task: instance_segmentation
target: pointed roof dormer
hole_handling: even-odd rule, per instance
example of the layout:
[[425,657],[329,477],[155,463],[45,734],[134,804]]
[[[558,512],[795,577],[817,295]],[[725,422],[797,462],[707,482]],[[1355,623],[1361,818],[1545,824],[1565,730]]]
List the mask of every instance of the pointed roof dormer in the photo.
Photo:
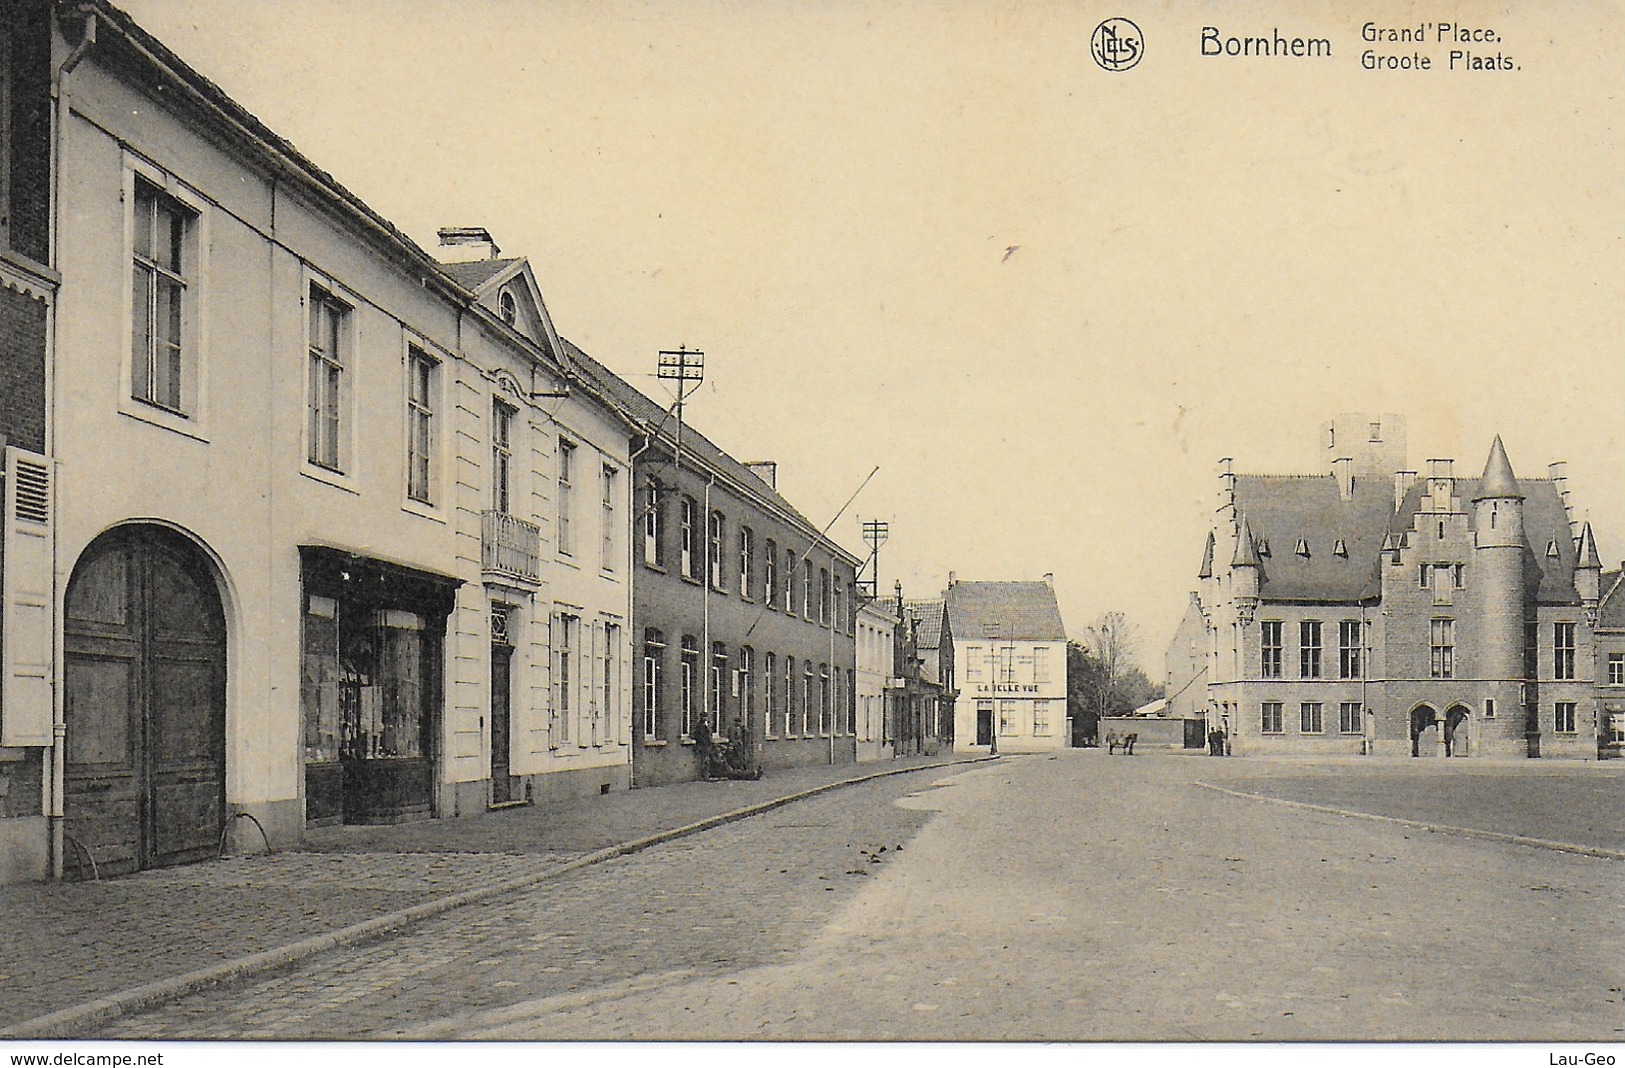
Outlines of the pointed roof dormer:
[[1474,501],[1496,498],[1520,500],[1524,499],[1506,454],[1501,438],[1496,434]]
[[1207,579],[1213,577],[1213,562],[1215,553],[1216,539],[1211,529],[1207,536],[1198,578]]
[[1582,568],[1601,569],[1601,562],[1590,523],[1588,521],[1583,524],[1578,549],[1579,561],[1576,566]]
[[[487,232],[479,228],[448,228],[441,231],[441,270],[476,297],[477,302],[522,336],[545,350],[556,360],[564,361],[564,352],[528,260],[524,257],[501,258],[497,247]],[[488,249],[492,255],[466,259],[467,247]],[[484,243],[471,246],[461,235],[476,232],[484,238]]]
[[1260,559],[1257,553],[1254,539],[1247,520],[1244,516],[1241,523],[1235,552],[1231,563],[1232,567],[1244,566],[1255,567],[1261,567]]

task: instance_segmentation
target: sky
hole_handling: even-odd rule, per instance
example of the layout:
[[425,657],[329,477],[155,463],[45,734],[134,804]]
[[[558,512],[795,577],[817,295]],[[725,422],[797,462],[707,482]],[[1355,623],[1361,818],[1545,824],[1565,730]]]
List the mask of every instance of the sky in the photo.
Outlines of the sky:
[[[529,257],[558,331],[658,400],[656,352],[683,344],[705,350],[707,380],[687,407],[688,421],[740,460],[776,459],[781,493],[822,527],[877,466],[878,472],[832,529],[837,542],[861,552],[860,520],[889,521],[879,582],[931,597],[948,579],[1035,579],[1052,572],[1069,635],[1116,609],[1140,627],[1141,661],[1154,678],[1194,583],[1223,456],[1244,472],[1316,472],[1319,426],[1340,412],[1402,413],[1408,421],[1411,467],[1445,456],[1476,478],[1497,432],[1522,477],[1566,459],[1578,512],[1593,522],[1605,562],[1625,554],[1625,452],[1620,414],[1625,375],[1625,149],[1621,143],[1625,7],[1596,4],[1373,3],[1351,15],[1316,4],[838,0],[814,4],[744,0],[122,0],[139,23],[429,250],[441,225],[489,227],[505,254]],[[1328,58],[1202,56],[1203,27],[1220,36],[1325,38]],[[1090,57],[1090,34],[1106,17],[1130,17],[1144,34],[1144,59],[1131,70],[1105,71]],[[1365,24],[1426,30],[1427,43],[1382,46],[1384,54],[1428,56],[1430,70],[1364,70]],[[1449,48],[1507,58],[1512,70],[1450,70]],[[1494,39],[1464,46],[1438,42],[1439,19],[1490,31]]]

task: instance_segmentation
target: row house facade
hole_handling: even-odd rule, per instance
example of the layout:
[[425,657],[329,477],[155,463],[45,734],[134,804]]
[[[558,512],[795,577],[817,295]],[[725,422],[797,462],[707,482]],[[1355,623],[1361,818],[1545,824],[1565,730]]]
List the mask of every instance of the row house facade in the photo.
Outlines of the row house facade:
[[862,598],[858,620],[858,760],[874,760],[949,752],[953,747],[953,643],[942,639],[947,624],[943,601],[906,600],[899,582],[894,596],[876,599]]
[[[450,817],[547,796],[625,788],[632,762],[632,417],[559,339],[524,260],[439,263],[110,5],[8,4],[5,55],[10,248],[0,260],[6,454],[0,758],[0,878],[137,870],[212,856],[231,838],[282,844],[321,824]],[[49,174],[49,215],[41,216],[38,175]]]
[[632,725],[632,773],[635,786],[654,786],[704,777],[707,749],[729,749],[740,768],[769,769],[856,760],[857,557],[829,540],[777,492],[776,464],[737,461],[689,426],[679,427],[667,410],[580,352],[570,348],[573,358],[629,414],[637,429],[631,443],[634,488],[633,559],[633,623],[640,666]]
[[953,724],[955,751],[984,752],[996,747],[1001,752],[1044,752],[1068,746],[1066,634],[1050,574],[1041,581],[958,581],[952,573],[943,596],[949,631],[952,635],[954,668],[959,681]]
[[902,622],[894,606],[860,594],[856,642],[856,756],[859,761],[873,761],[891,758],[896,755],[896,737],[892,724],[895,719],[893,692],[896,688],[897,643]]
[[[1592,528],[1574,520],[1564,464],[1552,464],[1547,478],[1518,478],[1498,436],[1478,479],[1457,477],[1451,460],[1430,460],[1424,474],[1405,470],[1403,419],[1346,414],[1322,429],[1328,469],[1321,475],[1246,475],[1221,464],[1219,503],[1200,567],[1198,592],[1168,658],[1170,689],[1202,691],[1207,722],[1226,732],[1233,753],[1302,752],[1428,756],[1596,757],[1599,743],[1599,664],[1605,680],[1613,660],[1599,638],[1602,573]],[[1625,687],[1625,649],[1620,649],[1616,673]]]

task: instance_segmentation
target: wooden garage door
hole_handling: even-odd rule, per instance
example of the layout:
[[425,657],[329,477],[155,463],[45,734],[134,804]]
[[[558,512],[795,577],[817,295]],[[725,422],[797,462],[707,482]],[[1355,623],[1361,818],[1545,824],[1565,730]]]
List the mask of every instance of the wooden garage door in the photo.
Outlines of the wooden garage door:
[[86,850],[104,875],[200,859],[215,854],[225,812],[225,657],[223,613],[207,564],[186,541],[161,528],[130,528],[102,537],[87,550],[71,579],[66,600],[64,687],[66,738],[66,830],[84,850],[69,846],[66,858],[70,876]]

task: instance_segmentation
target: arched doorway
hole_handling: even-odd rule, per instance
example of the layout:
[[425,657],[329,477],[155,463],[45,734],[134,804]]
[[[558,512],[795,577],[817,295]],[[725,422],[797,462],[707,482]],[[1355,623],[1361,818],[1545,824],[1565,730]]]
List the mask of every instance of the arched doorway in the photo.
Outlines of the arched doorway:
[[1413,709],[1410,715],[1410,728],[1411,756],[1435,756],[1437,751],[1439,723],[1438,714],[1432,707],[1424,704]]
[[1450,707],[1445,714],[1444,726],[1446,756],[1465,757],[1470,756],[1470,734],[1471,712],[1464,706],[1458,704]]
[[131,525],[103,534],[81,556],[67,587],[64,627],[65,833],[73,839],[66,853],[67,873],[75,874],[75,862],[87,852],[102,874],[115,874],[202,859],[216,852],[225,816],[225,701],[226,657],[224,613],[211,565],[195,546],[173,530],[152,525]]

